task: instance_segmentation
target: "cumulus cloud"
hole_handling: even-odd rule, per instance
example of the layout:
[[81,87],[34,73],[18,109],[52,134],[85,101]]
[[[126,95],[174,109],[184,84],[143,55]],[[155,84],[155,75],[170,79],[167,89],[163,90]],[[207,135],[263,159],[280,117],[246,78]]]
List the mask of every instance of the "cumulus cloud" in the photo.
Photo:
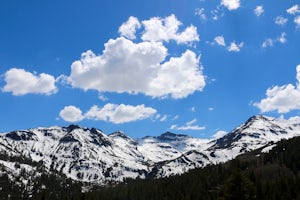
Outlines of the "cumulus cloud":
[[136,39],[136,38],[135,34],[137,29],[141,28],[141,25],[139,21],[136,17],[130,16],[127,22],[123,23],[119,28],[119,32],[121,35],[122,36],[127,37],[129,39]]
[[300,13],[300,8],[297,4],[293,6],[286,10],[287,13],[291,15],[297,15],[295,14]]
[[264,13],[264,9],[262,5],[258,6],[257,5],[255,9],[254,10],[254,14],[258,17]]
[[90,50],[82,54],[81,59],[74,62],[71,66],[71,74],[68,79],[72,86],[87,90],[92,89],[100,92],[137,93],[142,93],[149,96],[156,97],[163,97],[170,95],[174,98],[184,98],[196,91],[201,91],[205,85],[205,79],[202,73],[202,69],[199,63],[199,59],[194,52],[188,50],[179,57],[172,57],[166,61],[167,50],[161,42],[149,42],[145,41],[140,43],[135,43],[123,37],[115,39],[110,39],[105,45],[105,49],[102,55],[96,55]]
[[64,108],[64,109],[60,111],[59,116],[64,120],[68,122],[76,122],[80,121],[84,119],[84,116],[82,115],[82,111],[78,108],[74,106],[67,106],[65,107]]
[[218,36],[214,38],[214,41],[220,46],[226,46],[224,37],[221,35],[222,36]]
[[277,25],[284,26],[288,21],[288,19],[281,16],[277,16],[274,20]]
[[108,103],[101,108],[95,105],[93,106],[83,115],[81,110],[74,106],[67,106],[62,110],[61,110],[59,114],[62,119],[69,122],[76,122],[80,121],[84,119],[107,121],[112,123],[117,124],[141,120],[148,118],[154,115],[157,111],[153,108],[149,107],[145,107],[145,105],[138,105],[136,106],[121,104],[120,105]]
[[197,119],[194,119],[188,122],[183,126],[180,126],[176,125],[176,124],[171,126],[170,129],[175,130],[184,130],[182,131],[191,130],[204,130],[207,128],[203,126],[195,125],[195,124],[197,121]]
[[42,73],[38,75],[37,74],[26,71],[23,69],[13,68],[9,70],[4,74],[4,79],[6,83],[6,84],[2,89],[3,92],[12,92],[13,95],[19,96],[28,94],[32,93],[39,94],[44,94],[49,95],[57,92],[57,88],[55,85],[56,81],[54,77],[48,74]]
[[231,11],[231,10],[235,10],[239,8],[240,6],[240,0],[221,0],[221,5],[225,6],[227,9]]
[[242,42],[238,44],[233,41],[234,42],[231,42],[230,46],[228,46],[227,50],[230,52],[239,52],[240,50],[244,45],[244,43]]
[[199,36],[197,32],[197,28],[195,26],[191,25],[185,29],[181,32],[179,32],[179,27],[183,24],[174,16],[176,15],[171,15],[165,18],[154,17],[147,20],[142,21],[143,27],[144,25],[145,30],[141,38],[145,41],[149,41],[156,42],[163,41],[170,42],[168,41],[173,40],[175,41],[179,44],[185,44],[196,41],[199,41]]
[[108,121],[117,124],[141,120],[148,118],[154,115],[157,111],[154,109],[150,107],[146,107],[143,105],[144,104],[135,106],[122,104],[118,105],[109,103],[107,104],[101,108],[97,106],[93,106],[85,115],[86,118],[95,120]]
[[253,105],[257,107],[263,112],[276,111],[279,113],[287,113],[291,111],[292,110],[299,110],[300,108],[300,66],[299,64],[296,68],[297,73],[296,77],[297,81],[296,85],[290,84],[285,85],[281,86],[275,86],[266,90],[266,98],[263,99],[259,102],[254,103]]

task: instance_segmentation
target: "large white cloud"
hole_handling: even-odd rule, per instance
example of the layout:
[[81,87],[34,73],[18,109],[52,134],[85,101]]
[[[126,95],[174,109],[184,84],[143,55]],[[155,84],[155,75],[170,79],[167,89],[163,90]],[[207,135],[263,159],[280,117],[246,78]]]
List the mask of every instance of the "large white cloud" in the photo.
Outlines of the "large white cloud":
[[24,69],[13,68],[9,70],[4,74],[4,79],[6,83],[6,84],[2,89],[2,91],[7,92],[12,92],[13,95],[15,95],[19,96],[28,94],[33,93],[44,94],[49,95],[57,92],[57,88],[55,85],[55,78],[52,76],[48,74],[42,73],[39,75],[24,70]]
[[254,106],[258,107],[261,111],[262,112],[276,111],[279,113],[287,113],[291,111],[292,110],[299,110],[300,108],[300,66],[299,64],[296,68],[297,72],[296,79],[297,77],[297,85],[289,84],[281,86],[275,86],[266,90],[266,98],[263,99],[259,102],[254,103]]
[[201,67],[199,65],[199,59],[194,52],[188,50],[179,57],[172,57],[166,61],[167,53],[167,48],[160,42],[145,42],[135,43],[123,37],[118,38],[109,40],[105,45],[105,49],[102,55],[95,55],[91,50],[83,53],[80,60],[74,62],[71,67],[71,75],[67,78],[73,87],[77,87],[86,90],[93,89],[100,92],[137,93],[142,93],[154,97],[164,97],[169,94],[174,98],[183,98],[191,94],[196,91],[201,91],[205,85],[205,82]]
[[221,5],[225,6],[225,8],[226,6],[228,10],[235,10],[239,8],[240,6],[240,0],[221,0]]
[[165,18],[154,17],[147,20],[141,21],[144,26],[145,30],[141,38],[145,41],[155,41],[153,42],[163,41],[170,42],[168,41],[173,40],[175,41],[179,44],[185,44],[196,41],[199,41],[199,36],[197,32],[197,28],[195,26],[191,25],[181,32],[179,32],[179,27],[183,24],[174,16],[176,15],[171,15]]
[[152,117],[157,111],[151,107],[145,107],[145,105],[139,105],[135,106],[122,104],[118,105],[109,103],[100,108],[97,105],[93,106],[84,114],[82,114],[82,111],[78,108],[74,106],[67,106],[62,110],[61,110],[59,114],[62,119],[69,122],[76,122],[80,121],[84,119],[97,120],[111,122],[117,124],[136,121],[141,120]]

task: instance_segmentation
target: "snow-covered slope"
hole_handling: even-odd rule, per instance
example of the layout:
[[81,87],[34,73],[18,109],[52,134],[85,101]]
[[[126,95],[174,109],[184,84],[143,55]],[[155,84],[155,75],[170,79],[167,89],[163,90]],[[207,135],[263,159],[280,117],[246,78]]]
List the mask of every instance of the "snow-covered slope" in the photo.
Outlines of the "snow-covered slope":
[[[0,135],[0,155],[6,155],[13,157],[22,157],[37,162],[44,167],[45,171],[56,171],[65,174],[66,176],[75,180],[99,184],[105,184],[113,182],[121,182],[128,178],[164,177],[182,173],[195,168],[226,161],[246,152],[265,146],[272,145],[280,140],[300,136],[300,121],[298,117],[290,120],[278,119],[258,115],[252,117],[243,124],[232,131],[223,137],[215,140],[206,140],[195,138],[185,135],[167,132],[157,137],[148,136],[137,140],[131,138],[124,133],[118,132],[107,135],[95,128],[90,129],[72,125],[68,127],[61,127],[39,128],[27,130],[10,132]],[[14,173],[14,163],[6,160],[1,156],[0,159],[0,166],[5,167],[8,172]],[[27,164],[18,167],[26,167],[27,171],[31,171],[35,168]]]

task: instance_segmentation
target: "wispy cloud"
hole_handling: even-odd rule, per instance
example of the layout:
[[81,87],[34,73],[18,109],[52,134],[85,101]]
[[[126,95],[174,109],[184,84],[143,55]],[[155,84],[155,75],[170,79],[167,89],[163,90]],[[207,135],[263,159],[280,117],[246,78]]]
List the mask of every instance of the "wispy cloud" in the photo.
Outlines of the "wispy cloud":
[[190,130],[204,130],[207,128],[204,126],[195,125],[195,124],[197,121],[197,119],[193,119],[193,120],[186,122],[187,123],[183,126],[180,126],[176,125],[176,124],[171,126],[170,129],[175,130],[181,130],[185,131]]

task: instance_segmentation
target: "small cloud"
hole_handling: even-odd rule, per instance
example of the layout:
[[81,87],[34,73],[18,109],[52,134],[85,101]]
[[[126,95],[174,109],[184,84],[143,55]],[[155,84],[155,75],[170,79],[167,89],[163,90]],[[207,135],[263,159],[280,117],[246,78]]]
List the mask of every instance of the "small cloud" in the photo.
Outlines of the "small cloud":
[[105,96],[99,93],[98,98],[103,101],[108,101],[108,98]]
[[203,8],[197,8],[195,11],[195,15],[200,16],[200,17],[202,20],[206,20],[207,18],[205,14],[205,9]]
[[287,13],[291,15],[297,15],[295,14],[300,13],[300,9],[298,5],[297,4],[293,6],[286,10]]
[[272,39],[268,38],[269,39],[265,39],[262,44],[262,46],[261,44],[262,48],[273,47],[273,43],[274,43]]
[[59,115],[64,121],[71,122],[76,122],[80,121],[84,119],[84,116],[82,115],[82,111],[78,108],[74,106],[67,106],[65,107],[64,108],[64,109],[60,111]]
[[185,124],[185,126],[180,126],[176,125],[176,124],[171,126],[170,129],[175,130],[184,130],[182,131],[191,130],[204,130],[207,128],[203,126],[195,125],[195,124],[197,121],[197,119],[194,119],[190,121]]
[[222,46],[226,46],[224,37],[222,35],[220,36],[216,36],[214,39],[214,41],[218,44],[216,45]]
[[173,117],[173,121],[177,120],[179,117],[179,115],[176,115]]
[[297,28],[300,28],[300,15],[296,17],[295,16],[294,23],[296,24]]
[[285,31],[284,33],[283,31],[280,36],[274,39],[269,38],[264,40],[261,46],[263,48],[272,47],[277,43],[279,43],[283,44],[287,42],[286,35]]
[[209,107],[208,110],[209,111],[213,111],[215,109],[213,107]]
[[275,23],[276,24],[282,26],[284,26],[288,21],[288,19],[281,16],[278,16],[274,19]]
[[191,112],[196,112],[196,108],[193,106],[192,108],[191,106],[191,110],[190,108]]
[[254,13],[257,17],[261,16],[264,12],[264,9],[262,5],[258,6],[256,6],[255,10],[254,8]]
[[163,115],[160,119],[160,122],[163,122],[167,120],[167,115]]
[[277,40],[281,43],[283,44],[286,43],[287,39],[286,41],[286,33],[284,32],[282,33],[281,34],[281,35]]
[[42,73],[38,75],[36,72],[32,73],[24,70],[24,69],[13,68],[9,70],[4,74],[4,79],[6,83],[6,84],[2,89],[3,92],[12,92],[12,94],[16,96],[20,96],[28,94],[41,94],[50,95],[56,93],[58,89],[55,85],[56,80],[53,76],[48,74]]
[[240,50],[244,45],[244,43],[242,42],[239,44],[238,44],[233,41],[227,49],[229,52],[239,52]]
[[231,11],[231,10],[235,10],[239,8],[240,6],[240,0],[221,0],[221,5],[225,6],[227,9]]

